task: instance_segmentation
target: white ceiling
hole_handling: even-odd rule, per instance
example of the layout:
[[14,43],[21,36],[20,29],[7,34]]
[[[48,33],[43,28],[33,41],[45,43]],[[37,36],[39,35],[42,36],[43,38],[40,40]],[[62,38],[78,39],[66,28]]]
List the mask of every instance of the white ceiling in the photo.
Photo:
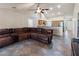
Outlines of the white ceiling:
[[9,9],[13,7],[16,7],[16,9],[24,9],[25,8],[26,9],[33,5],[35,3],[0,3],[0,8],[8,8]]
[[[52,7],[54,9],[50,12],[52,13],[52,11],[55,15],[56,14],[59,12],[61,12],[63,14],[72,14],[74,9],[74,4],[69,3],[71,4],[67,3],[59,3],[61,4],[55,3],[50,3],[48,4],[41,4],[42,9],[43,8],[48,8]],[[61,8],[59,9],[58,10],[57,5],[61,5]],[[45,7],[45,6],[46,6],[47,7]]]
[[[40,3],[40,7],[43,8],[48,8],[52,7],[54,9],[50,11],[46,11],[50,13],[48,14],[52,13],[57,15],[58,12],[61,12],[61,14],[69,14],[69,15],[73,13],[74,8],[74,4],[72,3],[60,3],[61,7],[59,10],[57,7],[58,4],[59,6],[59,3]],[[0,8],[9,9],[15,9],[11,7],[16,7],[15,10],[17,10],[20,11],[18,10],[25,11],[34,11],[35,8],[36,10],[37,4],[38,3],[0,3]]]

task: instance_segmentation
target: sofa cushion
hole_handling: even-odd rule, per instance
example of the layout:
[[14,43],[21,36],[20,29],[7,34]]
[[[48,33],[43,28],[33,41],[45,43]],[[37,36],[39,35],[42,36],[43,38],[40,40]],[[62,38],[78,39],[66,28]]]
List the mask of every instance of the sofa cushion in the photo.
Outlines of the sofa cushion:
[[18,34],[19,40],[20,41],[28,39],[30,39],[30,33],[21,33],[23,34]]
[[17,33],[12,33],[11,35],[10,33],[10,38],[11,36],[14,42],[18,42],[19,41],[19,37],[18,37]]
[[28,33],[26,32],[30,32],[29,29],[30,28],[23,28],[23,32]]
[[31,33],[31,39],[38,39],[38,33]]
[[16,27],[15,32],[19,34],[23,33],[23,29],[21,28],[17,28]]
[[0,35],[0,38],[8,36],[10,36],[10,34],[3,34],[5,35]]
[[42,29],[42,33],[45,34],[52,34],[53,32],[53,30],[49,29]]
[[2,47],[10,44],[13,43],[13,39],[9,36],[1,38],[0,39],[0,47]]
[[48,37],[47,36],[42,34],[38,34],[38,38],[44,40],[48,40]]
[[9,34],[10,33],[8,29],[0,29],[0,35],[7,34]]
[[10,33],[15,33],[16,32],[15,29],[11,28],[9,30]]
[[42,33],[42,29],[40,28],[36,28],[36,32],[41,34]]
[[37,28],[29,28],[29,32],[34,33],[38,32],[37,31]]

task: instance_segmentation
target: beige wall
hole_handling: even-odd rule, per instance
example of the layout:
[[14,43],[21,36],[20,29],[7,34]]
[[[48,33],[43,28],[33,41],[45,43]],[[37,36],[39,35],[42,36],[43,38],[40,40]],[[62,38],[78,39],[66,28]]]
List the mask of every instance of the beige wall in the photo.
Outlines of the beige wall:
[[27,27],[27,24],[28,14],[29,13],[25,14],[24,13],[13,10],[7,9],[0,9],[0,29],[3,28],[10,28],[23,27]]
[[[30,17],[32,16],[32,12],[29,11],[27,12],[27,11],[23,11],[22,13],[21,11],[11,10],[11,9],[0,9],[0,28],[17,28],[17,27],[27,27],[28,26],[28,21]],[[75,6],[75,9],[74,9],[74,18],[73,18],[73,24],[72,25],[73,26],[73,33],[74,33],[74,35],[76,37],[76,27],[77,25],[76,26],[77,14],[79,10],[79,7],[78,4]],[[71,27],[69,27],[71,29]],[[34,24],[35,27],[35,24]],[[73,24],[74,24],[74,25]]]

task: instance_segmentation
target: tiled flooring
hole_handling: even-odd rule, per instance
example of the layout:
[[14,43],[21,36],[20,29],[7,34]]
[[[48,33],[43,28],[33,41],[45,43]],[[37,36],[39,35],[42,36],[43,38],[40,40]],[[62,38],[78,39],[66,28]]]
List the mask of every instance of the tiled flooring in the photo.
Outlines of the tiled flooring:
[[[69,42],[64,38],[66,37],[60,37],[54,36],[53,41],[52,39],[52,44],[50,45],[46,45],[40,42],[33,40],[27,40],[20,42],[18,42],[9,46],[5,47],[0,49],[0,55],[3,56],[70,56],[71,54],[71,49],[67,42]],[[67,44],[66,45],[66,43],[67,43]]]

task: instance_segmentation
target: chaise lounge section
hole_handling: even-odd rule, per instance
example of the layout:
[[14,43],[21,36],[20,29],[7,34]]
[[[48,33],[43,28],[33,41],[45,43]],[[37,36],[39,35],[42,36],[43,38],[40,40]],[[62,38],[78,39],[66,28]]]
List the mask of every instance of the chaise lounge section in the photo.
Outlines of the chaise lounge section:
[[15,34],[10,32],[10,29],[0,29],[0,47],[3,47],[11,44],[15,42],[16,39],[18,39],[18,36]]

